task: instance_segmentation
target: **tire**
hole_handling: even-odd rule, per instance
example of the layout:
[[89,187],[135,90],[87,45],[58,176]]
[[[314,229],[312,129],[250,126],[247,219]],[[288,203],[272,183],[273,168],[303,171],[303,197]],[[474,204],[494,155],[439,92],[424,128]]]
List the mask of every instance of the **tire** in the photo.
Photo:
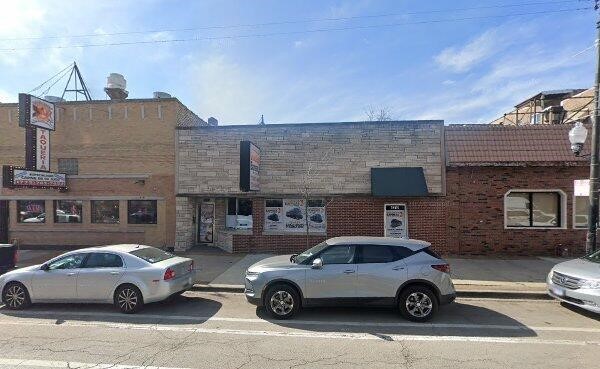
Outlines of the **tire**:
[[267,311],[273,318],[282,320],[289,319],[295,315],[299,311],[301,303],[300,297],[295,288],[287,284],[277,284],[269,288],[265,297],[264,305]]
[[429,320],[437,313],[438,307],[438,301],[436,296],[430,288],[419,286],[410,286],[401,292],[398,302],[400,313],[406,319],[416,322],[425,322]]
[[123,313],[128,314],[133,314],[141,310],[144,304],[142,294],[140,290],[135,286],[130,284],[126,284],[119,287],[116,291],[114,297],[114,306],[118,309]]
[[21,310],[26,308],[30,306],[31,302],[29,294],[26,287],[22,283],[18,282],[9,282],[4,288],[2,292],[2,301],[8,309],[13,310]]

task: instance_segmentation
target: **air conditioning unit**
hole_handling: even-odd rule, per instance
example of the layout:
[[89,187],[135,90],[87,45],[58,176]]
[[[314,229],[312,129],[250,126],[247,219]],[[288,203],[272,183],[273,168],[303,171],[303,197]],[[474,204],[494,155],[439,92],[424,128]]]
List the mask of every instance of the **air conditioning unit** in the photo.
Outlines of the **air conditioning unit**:
[[253,225],[252,216],[234,215],[227,215],[226,218],[226,228],[241,229],[252,229]]

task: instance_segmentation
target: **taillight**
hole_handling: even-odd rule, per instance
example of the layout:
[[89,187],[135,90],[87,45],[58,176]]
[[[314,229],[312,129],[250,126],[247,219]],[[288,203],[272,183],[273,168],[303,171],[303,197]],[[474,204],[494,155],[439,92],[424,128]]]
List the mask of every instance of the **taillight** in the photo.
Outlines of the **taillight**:
[[193,272],[194,268],[194,261],[191,261],[190,265],[189,266],[189,272]]
[[448,264],[439,264],[437,265],[431,265],[432,268],[444,273],[450,273],[450,265]]
[[165,271],[164,276],[164,280],[169,280],[175,278],[175,271],[173,269],[169,268]]

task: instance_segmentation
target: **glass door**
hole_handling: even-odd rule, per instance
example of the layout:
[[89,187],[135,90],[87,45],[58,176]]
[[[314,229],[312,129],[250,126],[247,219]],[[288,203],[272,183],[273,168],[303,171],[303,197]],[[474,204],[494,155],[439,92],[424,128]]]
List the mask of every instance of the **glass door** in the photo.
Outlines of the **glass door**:
[[201,244],[213,244],[214,238],[214,230],[215,208],[215,203],[202,203],[198,205],[198,223],[197,242]]

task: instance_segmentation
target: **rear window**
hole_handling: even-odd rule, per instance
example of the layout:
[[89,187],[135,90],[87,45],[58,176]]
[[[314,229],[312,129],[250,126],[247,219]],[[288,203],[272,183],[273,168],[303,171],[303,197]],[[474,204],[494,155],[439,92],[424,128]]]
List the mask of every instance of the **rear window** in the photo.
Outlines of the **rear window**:
[[435,258],[440,259],[441,259],[441,256],[434,251],[429,247],[422,249],[421,251],[426,253]]
[[142,248],[129,252],[131,254],[148,262],[153,264],[165,260],[175,257],[175,255],[165,251],[156,248],[150,247]]

